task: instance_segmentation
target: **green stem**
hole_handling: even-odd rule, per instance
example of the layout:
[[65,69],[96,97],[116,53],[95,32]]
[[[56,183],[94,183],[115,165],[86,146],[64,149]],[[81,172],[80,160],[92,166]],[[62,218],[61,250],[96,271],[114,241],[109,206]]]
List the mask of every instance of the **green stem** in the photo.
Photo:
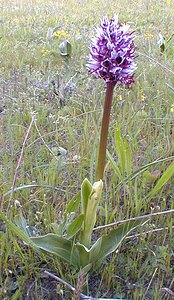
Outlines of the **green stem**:
[[109,124],[111,107],[112,105],[113,93],[115,85],[115,83],[113,82],[108,82],[107,85],[105,99],[103,114],[101,131],[100,136],[100,143],[99,147],[98,160],[96,174],[96,179],[97,181],[103,178],[103,174],[105,165],[106,151],[108,134]]

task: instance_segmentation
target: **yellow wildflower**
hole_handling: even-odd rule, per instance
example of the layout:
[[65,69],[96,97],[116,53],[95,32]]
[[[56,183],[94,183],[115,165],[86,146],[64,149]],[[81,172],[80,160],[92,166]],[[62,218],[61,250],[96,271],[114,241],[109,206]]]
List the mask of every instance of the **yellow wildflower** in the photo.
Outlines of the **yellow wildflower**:
[[171,113],[174,113],[174,106],[172,106],[170,110]]
[[166,2],[165,0],[166,4],[170,5],[172,2],[172,0],[166,0]]
[[53,34],[54,37],[59,38],[67,38],[68,37],[68,33],[69,32],[65,31],[61,30],[63,31],[55,31]]
[[146,32],[145,31],[144,36],[146,39],[151,39],[153,36],[154,35],[150,32]]
[[42,49],[41,52],[42,56],[46,56],[50,54],[51,51],[47,49]]
[[141,96],[141,101],[144,101],[145,99],[145,95],[143,93]]
[[122,101],[122,95],[120,94],[119,96],[119,100]]

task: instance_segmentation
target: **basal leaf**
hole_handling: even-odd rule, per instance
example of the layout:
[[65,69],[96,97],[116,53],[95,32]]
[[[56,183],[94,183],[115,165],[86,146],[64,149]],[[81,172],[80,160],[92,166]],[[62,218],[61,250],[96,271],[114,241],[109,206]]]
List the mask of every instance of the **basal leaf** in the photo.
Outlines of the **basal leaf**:
[[82,214],[80,215],[73,220],[72,223],[67,226],[67,238],[69,239],[73,237],[81,228],[82,224],[84,220],[84,215]]
[[[146,221],[141,219],[142,220],[137,220],[129,221],[120,225],[116,228],[111,230],[107,235],[104,235],[98,239],[91,249],[90,251],[95,247],[98,251],[98,248],[100,248],[97,258],[94,250],[93,255],[92,252],[91,252],[90,259],[90,261],[95,261],[99,263],[108,255],[113,252],[118,248],[125,237],[133,230],[137,227],[143,224]],[[94,258],[93,257],[94,254]]]
[[77,249],[80,260],[80,267],[84,267],[88,265],[89,263],[89,249],[82,244],[78,243],[74,245],[74,247],[75,253]]
[[63,259],[70,264],[74,264],[72,265],[77,266],[79,265],[79,258],[78,251],[74,251],[77,249],[73,249],[73,245],[72,241],[62,237],[57,236],[59,235],[49,233],[51,234],[48,234],[43,236],[30,238],[36,247],[45,251],[52,254],[56,255],[61,258]]
[[62,223],[58,224],[59,223],[52,223],[50,224],[52,229],[53,229],[53,232],[59,236],[62,236]]
[[26,235],[31,236],[32,234],[32,232],[26,221],[25,217],[23,215],[21,210],[20,209],[19,216],[18,214],[15,218],[15,223],[19,229],[21,229]]
[[75,212],[78,210],[79,205],[81,198],[81,192],[77,193],[68,203],[66,208],[66,212],[70,214],[70,213]]
[[98,239],[96,243],[95,242],[91,248],[90,247],[89,259],[90,263],[95,262],[97,259],[98,261],[98,256],[100,252],[101,248],[102,240],[101,238],[99,239]]
[[14,223],[9,220],[8,219],[2,211],[0,209],[0,216],[2,220],[6,223],[9,229],[21,239],[28,244],[31,245],[33,244],[29,236],[24,231],[17,227]]

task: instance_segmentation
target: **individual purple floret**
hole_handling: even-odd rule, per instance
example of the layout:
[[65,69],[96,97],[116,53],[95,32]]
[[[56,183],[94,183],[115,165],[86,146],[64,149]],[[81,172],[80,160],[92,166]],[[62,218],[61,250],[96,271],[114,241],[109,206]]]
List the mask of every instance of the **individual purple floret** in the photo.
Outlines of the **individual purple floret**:
[[118,84],[123,84],[128,87],[130,87],[134,81],[134,73],[137,67],[134,61],[135,57],[134,53],[135,51],[135,47],[133,39],[133,32],[128,32],[129,26],[125,24],[118,23],[118,16],[116,15],[110,20],[108,20],[107,16],[103,18],[100,27],[96,29],[96,37],[92,41],[90,49],[90,54],[88,62],[87,67],[90,73],[94,74],[98,78],[103,78],[107,82],[114,82]]

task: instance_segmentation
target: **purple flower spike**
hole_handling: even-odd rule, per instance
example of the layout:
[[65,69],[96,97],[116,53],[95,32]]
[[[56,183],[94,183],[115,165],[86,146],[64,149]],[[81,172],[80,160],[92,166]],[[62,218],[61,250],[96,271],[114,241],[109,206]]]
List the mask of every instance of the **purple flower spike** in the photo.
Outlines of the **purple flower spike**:
[[90,54],[88,62],[87,67],[90,73],[94,74],[98,78],[103,78],[107,82],[113,82],[119,84],[123,84],[128,87],[130,87],[134,81],[134,73],[137,68],[136,64],[134,62],[135,57],[134,53],[135,51],[135,47],[133,39],[133,32],[128,33],[129,26],[125,24],[118,23],[118,17],[116,14],[109,22],[107,16],[103,18],[100,27],[96,29],[96,37],[92,41],[90,49]]

